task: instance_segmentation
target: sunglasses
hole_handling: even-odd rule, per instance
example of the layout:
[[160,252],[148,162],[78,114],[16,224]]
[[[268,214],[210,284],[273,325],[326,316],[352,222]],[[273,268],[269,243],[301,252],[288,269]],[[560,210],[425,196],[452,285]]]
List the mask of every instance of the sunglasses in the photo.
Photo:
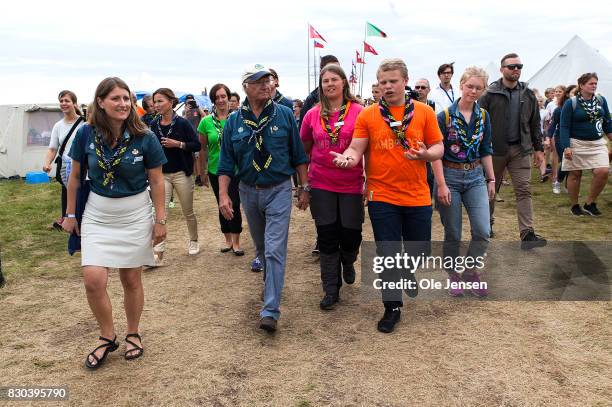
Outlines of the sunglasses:
[[511,70],[521,70],[523,68],[523,64],[508,64],[503,67],[510,69]]
[[418,90],[424,90],[428,88],[427,86],[415,86],[415,89]]

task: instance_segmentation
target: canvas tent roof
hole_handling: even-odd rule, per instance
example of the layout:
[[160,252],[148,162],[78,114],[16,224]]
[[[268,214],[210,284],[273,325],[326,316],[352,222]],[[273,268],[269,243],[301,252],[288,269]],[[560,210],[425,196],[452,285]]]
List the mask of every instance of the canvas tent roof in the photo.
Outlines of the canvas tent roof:
[[542,94],[545,88],[561,85],[575,84],[578,77],[583,74],[589,72],[596,72],[599,78],[598,85],[598,92],[605,96],[612,97],[612,63],[608,60],[595,49],[590,46],[579,36],[576,35],[564,46],[528,81],[531,88],[539,89]]

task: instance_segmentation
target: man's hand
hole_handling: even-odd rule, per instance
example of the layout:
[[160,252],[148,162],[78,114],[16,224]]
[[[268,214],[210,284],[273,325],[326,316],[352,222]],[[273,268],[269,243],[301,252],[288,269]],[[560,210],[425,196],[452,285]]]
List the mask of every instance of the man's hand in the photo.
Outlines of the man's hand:
[[351,168],[355,166],[357,164],[355,159],[353,157],[344,155],[336,152],[330,151],[329,153],[335,157],[332,162],[338,167],[341,168]]
[[417,149],[411,147],[411,148],[403,153],[405,157],[410,160],[422,160],[426,161],[430,158],[429,153],[427,147],[423,142],[419,141],[417,144],[419,148]]
[[310,193],[302,189],[298,189],[298,199],[296,205],[297,208],[301,210],[305,210],[308,208],[310,200]]
[[224,218],[229,221],[229,220],[233,219],[234,215],[233,207],[232,202],[228,195],[224,194],[225,195],[220,195],[219,202],[219,210]]

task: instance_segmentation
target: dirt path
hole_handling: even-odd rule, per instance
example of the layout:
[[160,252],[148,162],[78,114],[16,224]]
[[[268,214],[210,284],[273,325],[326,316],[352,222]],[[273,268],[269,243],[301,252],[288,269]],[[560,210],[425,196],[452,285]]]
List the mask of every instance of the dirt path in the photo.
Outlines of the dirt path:
[[[287,271],[279,333],[271,337],[256,329],[260,304],[261,276],[248,270],[253,251],[248,233],[243,234],[246,257],[218,253],[222,243],[211,190],[197,190],[198,219],[203,253],[191,259],[186,254],[187,233],[179,208],[172,210],[167,266],[144,273],[146,301],[141,328],[146,352],[143,359],[126,363],[121,356],[124,343],[100,371],[89,372],[82,365],[98,334],[96,325],[88,307],[78,268],[71,279],[23,280],[9,286],[0,292],[0,385],[38,386],[69,385],[70,405],[168,406],[181,405],[224,406],[359,406],[462,405],[501,406],[548,405],[605,406],[612,398],[611,305],[607,302],[538,302],[416,301],[407,303],[395,333],[387,336],[376,332],[376,323],[381,314],[380,302],[362,303],[358,285],[343,289],[341,306],[329,313],[318,309],[321,294],[318,264],[310,254],[314,231],[309,213],[295,211],[291,224]],[[113,302],[118,337],[126,335],[119,275],[112,273],[109,291]],[[516,239],[516,215],[500,211],[498,222],[499,239]],[[438,215],[434,214],[434,238],[442,238]],[[366,223],[364,239],[372,239],[370,223]]]

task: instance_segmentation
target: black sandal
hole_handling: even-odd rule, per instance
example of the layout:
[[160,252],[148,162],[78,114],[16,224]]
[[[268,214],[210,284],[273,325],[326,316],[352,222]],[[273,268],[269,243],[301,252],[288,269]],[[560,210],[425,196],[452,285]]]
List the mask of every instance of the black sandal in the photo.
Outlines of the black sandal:
[[[133,333],[131,334],[127,334],[125,338],[125,341],[130,344],[134,346],[134,348],[126,351],[124,355],[124,356],[126,360],[130,360],[138,358],[142,356],[144,352],[143,348],[127,338],[131,338],[129,337],[137,338],[140,342],[142,345],[142,340],[139,334],[137,333]],[[130,355],[127,354],[129,353]]]
[[[117,338],[115,334],[115,338],[113,340],[100,336],[99,340],[105,341],[106,343],[99,346],[92,351],[88,356],[86,360],[85,366],[90,369],[96,369],[103,365],[108,353],[113,352],[118,349],[119,344],[116,341]],[[105,348],[104,352],[101,358],[100,358],[94,353],[98,350],[104,348]],[[94,364],[91,363],[89,357],[91,356],[95,359],[96,363]]]

